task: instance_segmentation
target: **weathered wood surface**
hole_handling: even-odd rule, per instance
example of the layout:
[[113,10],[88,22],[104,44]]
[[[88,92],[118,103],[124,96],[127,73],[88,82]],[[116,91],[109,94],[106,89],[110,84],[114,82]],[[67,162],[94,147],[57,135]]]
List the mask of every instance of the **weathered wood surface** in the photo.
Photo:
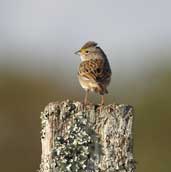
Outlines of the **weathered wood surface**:
[[121,104],[122,105],[114,104],[108,105],[100,108],[96,105],[88,105],[84,108],[81,102],[68,101],[50,103],[46,106],[44,111],[41,115],[42,129],[41,134],[42,152],[40,168],[40,172],[135,172],[135,162],[133,158],[133,136],[132,129],[134,112],[132,106]]

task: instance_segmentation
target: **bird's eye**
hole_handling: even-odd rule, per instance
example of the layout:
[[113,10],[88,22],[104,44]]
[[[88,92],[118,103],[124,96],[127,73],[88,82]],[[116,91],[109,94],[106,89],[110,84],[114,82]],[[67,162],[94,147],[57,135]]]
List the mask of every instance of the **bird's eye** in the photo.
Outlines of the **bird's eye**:
[[85,52],[86,54],[90,52],[88,51],[87,49]]

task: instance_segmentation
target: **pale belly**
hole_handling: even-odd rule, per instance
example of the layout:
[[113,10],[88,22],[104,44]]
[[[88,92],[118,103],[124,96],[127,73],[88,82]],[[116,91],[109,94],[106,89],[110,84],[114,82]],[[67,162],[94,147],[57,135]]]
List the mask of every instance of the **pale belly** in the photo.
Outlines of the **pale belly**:
[[81,85],[83,89],[87,90],[94,91],[99,87],[97,83],[93,81],[87,79],[81,78],[79,76],[79,80],[80,84]]

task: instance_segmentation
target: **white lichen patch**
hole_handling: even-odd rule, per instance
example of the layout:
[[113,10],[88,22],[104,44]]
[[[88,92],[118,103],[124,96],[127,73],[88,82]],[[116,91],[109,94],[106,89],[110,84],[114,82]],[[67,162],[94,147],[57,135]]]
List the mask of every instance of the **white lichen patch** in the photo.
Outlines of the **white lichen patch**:
[[89,157],[90,157],[89,146],[91,143],[91,137],[88,132],[87,128],[88,126],[88,122],[84,115],[78,116],[80,115],[76,115],[74,116],[73,117],[73,123],[68,126],[67,128],[68,128],[67,132],[64,137],[60,136],[56,137],[55,142],[55,146],[53,150],[56,165],[55,166],[58,172],[67,172],[86,171],[86,168]]

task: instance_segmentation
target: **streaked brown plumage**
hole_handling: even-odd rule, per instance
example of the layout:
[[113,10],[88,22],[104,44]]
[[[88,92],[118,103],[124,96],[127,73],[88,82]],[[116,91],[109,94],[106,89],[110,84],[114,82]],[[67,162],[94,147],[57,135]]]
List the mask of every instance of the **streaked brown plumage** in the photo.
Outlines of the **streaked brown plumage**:
[[85,96],[84,103],[87,104],[87,95],[89,91],[92,91],[100,94],[101,96],[102,94],[101,104],[104,104],[104,94],[107,94],[108,92],[106,87],[109,85],[111,78],[111,71],[109,63],[105,54],[101,48],[96,45],[98,44],[92,41],[88,41],[79,51],[75,52],[81,56],[82,61],[79,67],[78,76],[81,86],[86,90],[86,94]]

